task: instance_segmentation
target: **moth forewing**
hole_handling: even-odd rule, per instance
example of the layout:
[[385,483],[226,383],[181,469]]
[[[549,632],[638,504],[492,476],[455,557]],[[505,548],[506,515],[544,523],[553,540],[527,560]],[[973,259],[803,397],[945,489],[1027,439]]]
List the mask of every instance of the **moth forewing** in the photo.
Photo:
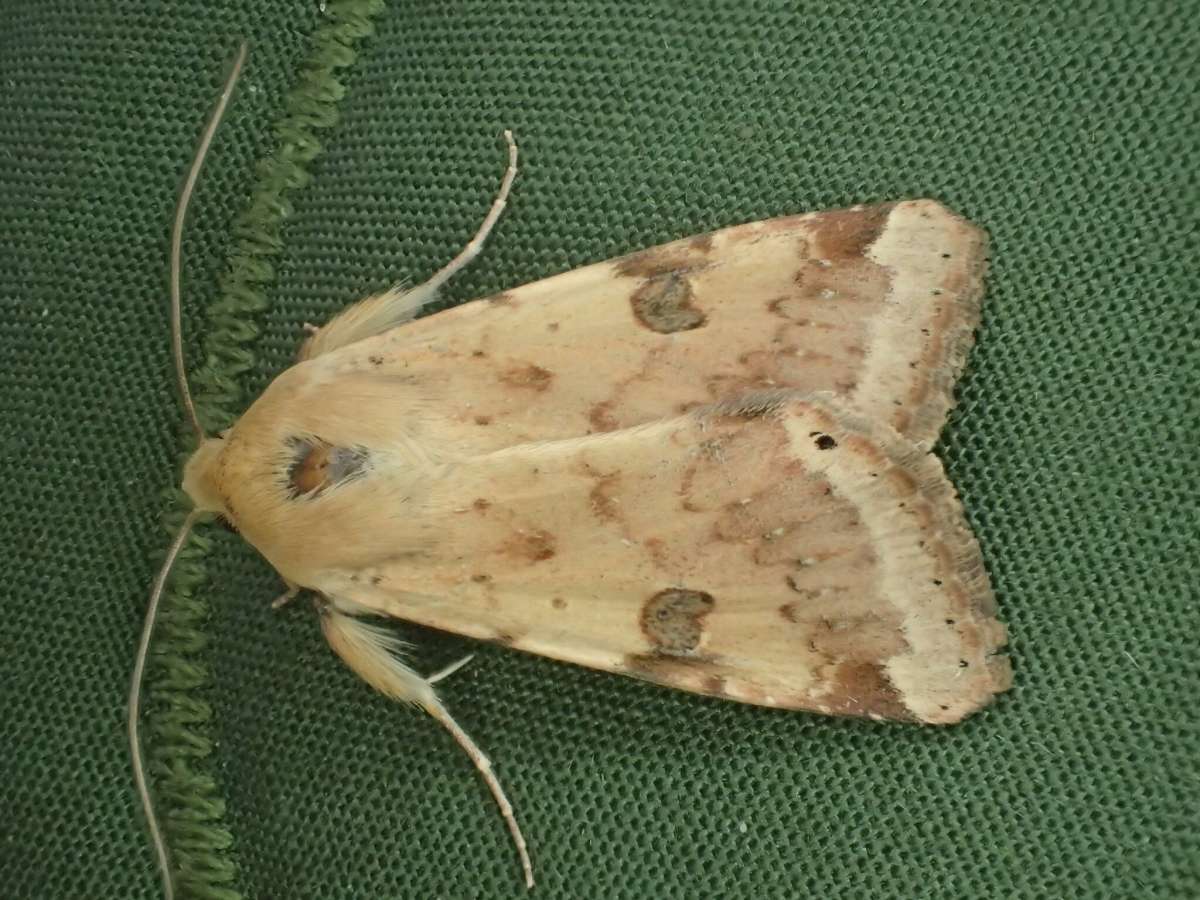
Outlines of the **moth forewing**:
[[[884,422],[917,443],[931,444],[941,429],[978,320],[986,246],[985,233],[932,200],[917,200],[786,217],[731,227],[574,270],[411,322],[326,360],[338,374],[370,372],[392,403],[399,395],[437,413],[446,442],[479,450],[538,440],[567,438],[644,423],[751,392],[781,388],[834,393],[874,420]],[[383,388],[386,375],[405,380]]]
[[[839,408],[833,399],[778,391],[603,435],[521,445],[461,460],[414,483],[403,462],[379,460],[367,477],[299,511],[300,523],[322,521],[335,533],[388,534],[374,558],[327,564],[310,576],[314,589],[373,611],[583,665],[653,680],[677,688],[763,705],[934,723],[955,722],[1007,687],[1006,658],[995,655],[1004,641],[979,554],[940,463],[889,429]],[[402,497],[406,514],[398,521],[383,498]]]

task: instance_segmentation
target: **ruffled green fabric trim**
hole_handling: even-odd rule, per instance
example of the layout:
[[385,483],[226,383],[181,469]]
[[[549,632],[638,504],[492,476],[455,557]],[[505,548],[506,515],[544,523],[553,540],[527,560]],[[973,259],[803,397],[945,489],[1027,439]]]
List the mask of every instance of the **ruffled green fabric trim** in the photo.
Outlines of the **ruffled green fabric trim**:
[[[334,0],[324,9],[327,20],[312,36],[311,48],[285,104],[284,114],[273,128],[279,143],[273,153],[259,163],[249,204],[235,224],[236,243],[220,285],[219,298],[208,308],[203,365],[191,380],[201,421],[211,430],[227,428],[243,409],[243,377],[257,362],[250,345],[258,333],[255,317],[268,306],[267,289],[276,276],[272,259],[283,251],[282,225],[292,211],[289,195],[309,182],[308,166],[323,150],[315,133],[335,125],[345,88],[336,75],[356,62],[356,45],[373,32],[372,20],[384,7],[383,0]],[[225,822],[226,803],[212,764],[211,707],[201,697],[209,677],[204,661],[210,607],[203,594],[210,541],[194,532],[175,566],[162,608],[152,659],[147,753],[156,797],[174,866],[178,895],[189,900],[240,900],[233,835]],[[174,532],[189,504],[182,492],[176,492],[167,524]]]

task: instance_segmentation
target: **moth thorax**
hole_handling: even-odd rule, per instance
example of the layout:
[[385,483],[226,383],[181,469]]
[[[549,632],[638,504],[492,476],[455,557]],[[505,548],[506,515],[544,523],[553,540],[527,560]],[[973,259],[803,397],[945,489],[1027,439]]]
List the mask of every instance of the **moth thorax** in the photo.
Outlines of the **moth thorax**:
[[221,495],[217,487],[217,468],[220,454],[224,447],[224,440],[220,438],[206,438],[194,452],[185,465],[182,486],[198,511],[212,512],[228,515]]

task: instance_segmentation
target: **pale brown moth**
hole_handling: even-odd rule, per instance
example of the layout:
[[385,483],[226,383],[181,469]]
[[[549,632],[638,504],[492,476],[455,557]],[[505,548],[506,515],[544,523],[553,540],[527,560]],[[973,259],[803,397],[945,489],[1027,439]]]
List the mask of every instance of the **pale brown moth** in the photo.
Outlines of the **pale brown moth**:
[[[985,233],[932,200],[916,200],[792,216],[731,227],[569,272],[410,322],[449,278],[477,255],[504,207],[518,167],[515,143],[506,131],[510,160],[498,195],[476,236],[452,262],[418,288],[388,290],[355,304],[307,337],[298,357],[225,434],[203,437],[182,481],[196,512],[224,516],[278,571],[290,590],[312,590],[329,646],[361,677],[388,696],[418,704],[449,729],[477,766],[502,810],[530,887],[533,867],[513,812],[485,757],[442,707],[429,678],[404,665],[391,634],[358,618],[366,613],[396,618],[684,690],[766,706],[930,724],[954,724],[1009,687],[1010,669],[987,575],[953,487],[930,448],[945,422],[978,319],[985,262]],[[140,658],[131,704],[131,741],[140,767],[136,731]],[[186,192],[176,219],[173,270],[176,274]],[[192,183],[229,86],[193,166]],[[166,847],[152,825],[164,872]]]

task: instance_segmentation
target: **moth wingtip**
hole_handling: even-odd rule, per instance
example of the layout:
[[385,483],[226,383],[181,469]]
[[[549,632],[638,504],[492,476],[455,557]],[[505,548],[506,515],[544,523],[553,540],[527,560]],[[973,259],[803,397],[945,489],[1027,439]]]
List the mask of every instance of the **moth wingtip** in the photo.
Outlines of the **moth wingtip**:
[[1010,690],[1014,682],[1014,675],[1011,657],[1007,654],[999,653],[989,657],[986,663],[987,670],[991,683],[993,696]]
[[955,725],[991,706],[1000,695],[1010,690],[1013,685],[1013,670],[1011,658],[1006,654],[993,651],[983,660],[983,674],[977,677],[969,691],[955,700],[943,700],[935,709],[928,704],[915,704],[919,708],[913,711],[922,723],[932,725]]
[[923,196],[902,201],[896,204],[896,209],[913,212],[923,217],[950,216],[958,217],[957,213],[943,201],[933,196]]
[[915,216],[919,219],[939,223],[946,227],[973,235],[986,243],[986,230],[943,201],[932,197],[921,197],[904,201],[895,205],[893,215]]

